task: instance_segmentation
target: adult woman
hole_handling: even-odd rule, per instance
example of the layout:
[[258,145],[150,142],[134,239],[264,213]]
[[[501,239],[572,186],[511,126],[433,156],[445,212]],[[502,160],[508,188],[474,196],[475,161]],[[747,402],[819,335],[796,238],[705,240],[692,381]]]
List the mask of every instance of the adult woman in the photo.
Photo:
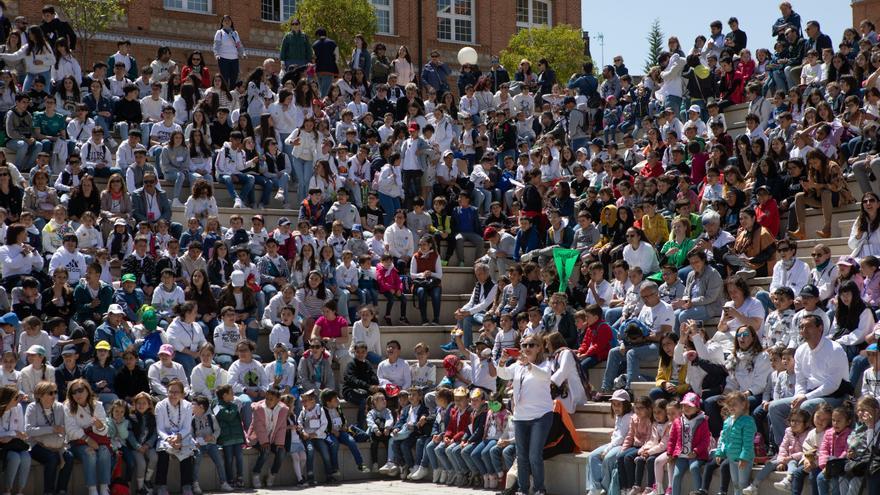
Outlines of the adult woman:
[[[769,357],[764,351],[755,327],[744,325],[737,328],[732,353],[726,363],[727,378],[724,392],[747,392],[750,412],[754,411],[761,403],[771,370]],[[724,395],[716,395],[704,399],[704,409],[707,413],[710,431],[715,438],[719,437],[722,427],[723,419],[719,402],[723,399]]]
[[742,326],[748,326],[754,328],[760,335],[765,315],[765,311],[762,304],[755,298],[751,296],[751,290],[746,280],[737,274],[725,280],[724,286],[728,299],[722,308],[722,315],[717,327],[717,331],[713,336],[711,340],[722,345],[725,354],[730,354],[734,348],[734,332]]
[[190,171],[190,164],[189,162],[190,152],[186,145],[184,135],[182,131],[172,131],[168,144],[163,147],[160,156],[160,166],[165,179],[174,183],[171,206],[178,207],[182,206],[179,199],[181,190],[185,181],[188,181],[191,186],[193,183],[193,177]]
[[64,406],[56,400],[58,396],[58,392],[56,384],[44,380],[35,387],[33,401],[27,407],[25,414],[25,428],[31,448],[30,453],[31,457],[43,466],[43,491],[47,494],[53,494],[57,492],[66,492],[74,465],[73,456],[70,451],[65,449],[65,419]]
[[675,348],[673,356],[674,363],[680,365],[687,365],[686,382],[692,391],[703,397],[708,397],[720,394],[723,388],[725,372],[724,368],[725,356],[721,344],[708,338],[705,328],[699,321],[687,320],[681,326],[681,337]]
[[[67,75],[57,83],[58,87],[54,95],[57,105],[57,112],[67,117],[72,118],[76,116],[77,110],[77,106],[81,104],[80,83],[73,75]],[[3,100],[3,92],[0,90],[0,100]]]
[[401,154],[396,152],[390,155],[387,163],[383,165],[379,172],[378,178],[377,189],[380,204],[385,213],[383,221],[385,225],[391,225],[395,220],[395,212],[400,209],[403,192],[401,165]]
[[0,272],[3,276],[2,281],[3,287],[10,291],[20,283],[22,277],[30,275],[41,280],[45,279],[41,272],[44,262],[43,258],[35,248],[26,243],[28,239],[28,234],[25,225],[17,223],[8,227],[6,234],[6,245],[0,248]]
[[839,289],[836,298],[836,307],[834,311],[834,319],[831,330],[828,336],[833,340],[843,346],[851,363],[850,374],[850,383],[856,384],[866,369],[870,366],[868,358],[860,353],[868,345],[874,343],[877,339],[873,332],[875,321],[874,314],[864,301],[861,295],[861,290],[855,281],[850,280],[843,283]]
[[[82,214],[87,211],[91,212],[97,218],[101,218],[101,199],[100,194],[94,183],[94,178],[88,174],[84,174],[80,180],[80,184],[71,188],[71,192],[70,199],[68,203],[68,213],[71,220],[78,222]],[[2,191],[2,169],[0,169],[0,194]]]
[[342,386],[342,396],[345,400],[358,406],[357,421],[358,426],[366,425],[366,406],[368,398],[373,394],[380,391],[379,382],[376,372],[367,360],[368,348],[367,344],[363,342],[356,342],[353,346],[353,360],[348,363],[345,371]]
[[6,385],[0,389],[0,443],[3,447],[4,467],[3,487],[5,493],[10,493],[13,487],[13,483],[17,478],[16,493],[21,494],[28,480],[31,463],[31,457],[29,453],[23,413],[18,401],[20,394],[19,390],[13,385]]
[[691,238],[691,224],[688,218],[680,217],[672,221],[672,231],[671,239],[664,243],[660,251],[663,260],[663,264],[670,264],[679,269],[686,265],[688,254],[695,245],[695,239]]
[[210,249],[211,252],[208,264],[208,272],[211,285],[218,288],[225,287],[229,282],[233,269],[232,263],[229,258],[228,247],[222,240],[216,240],[212,249]]
[[58,195],[55,189],[49,186],[49,175],[47,171],[39,170],[34,173],[32,180],[33,185],[25,189],[22,207],[23,211],[28,211],[33,215],[34,221],[34,225],[41,230],[52,217],[54,209],[58,204]]
[[26,76],[23,85],[22,92],[29,92],[37,76],[42,76],[44,83],[49,84],[51,80],[51,69],[55,62],[55,56],[52,48],[46,40],[42,28],[37,25],[31,25],[27,31],[27,43],[14,53],[8,53],[0,54],[0,60],[7,62],[15,62],[23,59],[25,63]]
[[568,413],[573,415],[578,404],[586,402],[587,396],[581,379],[575,352],[567,347],[564,337],[559,332],[555,331],[544,336],[543,340],[546,351],[549,355],[551,378],[551,395],[555,395],[556,400],[560,400]]
[[108,180],[107,189],[101,192],[100,199],[100,215],[105,220],[102,224],[102,229],[105,236],[106,236],[115,220],[120,218],[129,223],[133,209],[132,202],[123,177],[119,174],[113,174]]
[[880,196],[872,191],[868,191],[862,195],[860,212],[858,217],[852,226],[848,241],[848,246],[852,251],[851,255],[855,258],[859,259],[869,255],[880,256],[880,214],[878,214],[878,208],[880,208]]
[[815,233],[823,239],[831,236],[832,208],[849,203],[853,201],[840,167],[836,162],[832,162],[822,151],[815,149],[807,153],[806,160],[808,168],[807,179],[803,184],[804,191],[797,194],[794,203],[798,225],[798,229],[790,234],[794,237],[802,240],[806,238],[806,206],[821,207],[824,219],[823,228]]
[[253,290],[246,283],[246,275],[241,270],[234,270],[229,276],[229,282],[221,291],[218,300],[218,307],[232,306],[235,309],[236,315],[235,319],[236,323],[244,323],[246,326],[246,334],[249,339],[256,343],[258,336],[257,301]]
[[641,268],[643,273],[646,277],[660,270],[655,248],[647,241],[643,231],[634,227],[630,227],[626,232],[626,244],[623,248],[622,257],[632,267],[637,267]]
[[516,362],[508,366],[496,368],[498,377],[513,383],[513,399],[516,405],[512,418],[514,425],[516,448],[518,463],[517,481],[521,491],[528,492],[530,485],[535,493],[545,493],[543,451],[553,420],[553,404],[550,391],[551,377],[549,362],[545,358],[540,336],[528,335],[521,340],[521,353]]
[[712,244],[704,240],[696,248],[688,252],[687,257],[690,269],[685,281],[685,291],[681,300],[673,301],[672,305],[676,315],[676,331],[682,323],[690,320],[702,321],[719,316],[721,311],[723,282],[721,276],[716,269],[708,264],[708,257],[703,244]]
[[174,347],[175,352],[173,359],[184,367],[185,374],[189,377],[198,360],[198,352],[201,345],[207,341],[203,329],[196,324],[199,314],[197,304],[193,301],[187,301],[174,307],[176,316],[167,328],[166,333],[170,342]]
[[215,74],[212,79],[211,86],[206,91],[206,100],[208,94],[216,94],[219,99],[218,106],[227,108],[231,111],[238,109],[239,105],[238,99],[234,98],[230,91],[225,79],[221,74]]
[[[443,274],[439,255],[434,249],[433,238],[429,236],[420,238],[417,250],[412,257],[410,263],[410,275],[414,288],[415,295],[418,301],[423,326],[439,325],[442,288],[441,283]],[[427,315],[427,300],[430,295],[434,312],[434,319],[429,322]]]
[[107,417],[104,407],[97,399],[88,382],[82,377],[69,382],[64,407],[66,435],[73,456],[81,462],[85,485],[88,487],[89,495],[109,495],[109,486],[111,474],[111,462],[112,456],[108,432]]
[[208,88],[211,84],[209,69],[207,67],[204,63],[204,59],[201,51],[195,50],[188,56],[186,64],[181,68],[181,78],[185,80],[192,74],[196,75],[200,84],[197,88],[202,89]]
[[771,275],[777,260],[775,240],[767,230],[756,221],[756,214],[754,209],[750,207],[740,211],[739,216],[740,225],[733,245],[728,253],[724,257],[724,261],[730,265],[730,273],[737,273],[750,278],[756,276],[762,277]]
[[239,74],[239,59],[245,56],[243,44],[234,26],[231,16],[227,14],[222,17],[220,27],[215,33],[213,44],[213,51],[218,63],[220,73],[226,83],[227,87],[233,87],[238,80]]
[[376,84],[382,84],[387,83],[388,75],[392,70],[392,63],[388,58],[386,54],[386,46],[382,43],[376,43],[374,47],[371,59],[371,66],[368,72],[371,85],[375,88]]
[[398,54],[397,58],[393,60],[391,64],[392,72],[398,74],[398,83],[402,86],[415,81],[416,72],[409,53],[408,49],[405,45],[401,45],[398,50]]
[[184,400],[185,388],[182,382],[174,378],[167,386],[168,396],[157,404],[155,409],[158,440],[157,446],[158,456],[155,483],[158,489],[158,493],[168,493],[167,484],[170,456],[177,458],[180,463],[180,484],[182,492],[186,494],[192,493],[191,489],[193,484],[193,456],[195,452],[195,445],[192,434],[193,411],[191,403]]
[[185,290],[185,300],[196,303],[197,317],[196,322],[201,328],[207,340],[213,340],[207,337],[212,336],[214,327],[218,324],[219,307],[211,289],[207,273],[204,269],[198,268],[191,274],[189,283]]
[[6,166],[0,166],[0,207],[6,209],[7,213],[6,220],[7,224],[18,221],[20,215],[22,211],[23,194],[23,190],[12,182],[10,169]]
[[307,197],[308,189],[314,170],[314,161],[318,155],[318,134],[315,129],[315,121],[313,116],[307,116],[303,121],[301,126],[290,134],[285,140],[285,144],[292,147],[292,159],[293,170],[298,182],[298,198],[303,199]]
[[[22,31],[16,29],[9,32],[4,44],[0,46],[0,53],[5,54],[13,54],[22,48]],[[8,73],[13,72],[18,75],[17,83],[10,85],[14,87],[20,85],[26,73],[26,71],[24,59],[19,59],[15,61],[5,61],[5,68]],[[17,90],[16,87],[11,89]]]
[[42,309],[46,318],[60,317],[69,324],[74,313],[73,300],[73,289],[69,283],[69,273],[66,267],[60,266],[51,273],[53,284],[41,292],[42,302]]
[[317,270],[312,270],[308,275],[305,282],[296,292],[294,299],[294,307],[296,311],[296,320],[303,332],[303,340],[308,341],[311,337],[311,333],[315,322],[322,314],[323,305],[327,302],[332,299],[332,293],[325,288],[323,275]]

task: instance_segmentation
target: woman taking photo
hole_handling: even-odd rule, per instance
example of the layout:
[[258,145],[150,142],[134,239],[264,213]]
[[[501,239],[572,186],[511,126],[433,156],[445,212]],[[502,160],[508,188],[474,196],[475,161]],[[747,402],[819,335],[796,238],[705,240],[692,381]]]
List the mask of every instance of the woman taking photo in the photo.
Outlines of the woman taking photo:
[[25,428],[31,448],[30,453],[31,457],[43,466],[43,492],[47,494],[66,492],[74,465],[73,456],[70,451],[65,449],[65,419],[64,406],[57,401],[58,391],[55,383],[43,381],[37,384],[34,391],[33,398],[34,402],[28,404],[25,414]]
[[[410,263],[410,273],[416,298],[417,298],[423,326],[439,325],[442,292],[441,283],[443,274],[439,255],[434,249],[432,237],[426,236],[419,240],[417,250],[412,257]],[[429,296],[431,298],[434,314],[433,320],[429,321],[427,315],[427,302]]]
[[85,379],[79,377],[68,384],[66,401],[64,407],[66,435],[73,456],[81,462],[81,467],[89,495],[109,495],[109,486],[111,475],[111,443],[108,435],[107,416],[104,408]]
[[829,238],[831,234],[832,213],[834,207],[845,205],[852,202],[852,196],[849,191],[840,167],[836,162],[831,161],[822,151],[815,149],[807,153],[806,159],[807,165],[807,180],[802,183],[804,190],[795,196],[794,205],[799,229],[790,233],[794,238],[802,240],[806,238],[806,206],[822,208],[824,222],[822,229],[815,233],[819,238]]
[[755,277],[765,277],[772,274],[777,258],[775,239],[765,228],[757,222],[755,210],[751,207],[741,210],[739,214],[740,226],[731,249],[724,259],[730,266],[730,271],[748,278]]
[[512,418],[514,427],[518,470],[517,481],[520,491],[528,492],[530,486],[535,494],[545,494],[543,450],[553,421],[553,403],[550,390],[551,381],[550,364],[545,358],[540,337],[536,335],[529,335],[522,339],[520,346],[522,352],[516,362],[506,367],[497,367],[497,376],[513,383],[513,400],[516,405]]
[[159,494],[168,495],[167,480],[168,476],[170,457],[174,456],[180,463],[180,486],[183,494],[191,494],[193,482],[193,456],[195,452],[195,445],[192,435],[192,428],[193,412],[191,403],[184,399],[185,392],[183,382],[173,379],[167,386],[168,396],[157,404],[155,408],[158,443],[156,449],[158,453],[155,482]]
[[294,306],[296,314],[296,322],[303,331],[303,341],[307,342],[311,337],[312,330],[315,322],[319,317],[323,316],[323,307],[328,301],[332,300],[332,293],[326,289],[323,277],[319,270],[312,270],[308,275],[305,283],[296,292],[294,298]]
[[41,272],[44,262],[42,257],[33,246],[27,245],[28,234],[24,225],[16,223],[8,227],[6,234],[6,245],[0,248],[0,271],[3,275],[2,284],[9,291],[20,284],[21,278],[29,275],[41,280],[45,279],[45,275]]
[[878,208],[880,208],[880,196],[870,190],[862,195],[861,206],[859,215],[852,226],[848,241],[848,245],[852,252],[853,258],[860,259],[869,255],[880,256],[880,214],[878,214]]
[[765,315],[765,311],[761,302],[751,296],[751,290],[746,280],[742,276],[735,275],[726,280],[724,287],[729,300],[723,305],[721,318],[717,326],[717,331],[713,336],[711,340],[722,345],[725,354],[731,354],[734,350],[735,331],[745,325],[760,331]]

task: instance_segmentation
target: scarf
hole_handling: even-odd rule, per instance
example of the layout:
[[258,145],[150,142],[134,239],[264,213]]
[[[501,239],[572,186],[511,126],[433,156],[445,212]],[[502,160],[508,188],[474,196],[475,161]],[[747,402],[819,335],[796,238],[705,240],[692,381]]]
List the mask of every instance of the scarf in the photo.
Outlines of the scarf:
[[825,270],[830,263],[831,262],[831,258],[829,258],[829,259],[815,267],[817,271],[821,273],[821,272]]

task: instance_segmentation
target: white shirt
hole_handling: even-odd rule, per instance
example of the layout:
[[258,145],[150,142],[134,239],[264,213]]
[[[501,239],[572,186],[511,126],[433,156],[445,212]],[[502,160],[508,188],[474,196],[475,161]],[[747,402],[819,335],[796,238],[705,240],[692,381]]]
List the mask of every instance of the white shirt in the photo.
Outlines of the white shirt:
[[809,282],[810,268],[805,262],[795,257],[792,269],[785,270],[783,261],[777,262],[774,267],[771,282],[769,287],[769,291],[772,295],[776,288],[783,287],[790,287],[795,294],[799,294],[800,290]]
[[407,148],[402,160],[402,170],[421,170],[417,156],[418,147],[416,144],[419,140],[417,139],[408,138],[404,145]]
[[517,362],[509,366],[497,368],[497,375],[504,380],[513,381],[513,399],[515,404],[512,419],[520,421],[538,419],[553,410],[553,403],[550,392],[551,375],[549,371],[549,360],[537,365],[532,364],[525,366]]
[[795,353],[795,374],[796,378],[795,395],[805,395],[809,399],[828,396],[838,389],[841,381],[848,379],[849,369],[849,364],[846,353],[841,345],[822,337],[815,349],[811,349],[808,343],[800,344]]
[[660,334],[662,326],[670,326],[670,329],[674,324],[675,318],[674,311],[668,303],[661,301],[654,307],[644,305],[638,315],[638,319],[650,328],[653,334]]
[[402,358],[398,358],[393,364],[387,359],[383,360],[378,366],[377,371],[377,375],[379,380],[380,386],[384,386],[388,384],[393,384],[398,386],[402,389],[406,389],[410,387],[411,383],[411,372],[408,364]]

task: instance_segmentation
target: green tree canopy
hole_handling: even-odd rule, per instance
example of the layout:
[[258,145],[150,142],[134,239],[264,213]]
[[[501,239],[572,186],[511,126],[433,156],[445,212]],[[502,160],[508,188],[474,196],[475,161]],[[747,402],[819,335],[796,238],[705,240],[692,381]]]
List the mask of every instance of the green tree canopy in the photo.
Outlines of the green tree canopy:
[[580,72],[585,61],[584,48],[581,32],[578,28],[568,25],[557,25],[551,28],[545,27],[538,27],[522,30],[512,36],[506,49],[501,52],[500,57],[502,63],[511,72],[516,71],[522,58],[529,59],[534,69],[539,59],[546,58],[556,73],[558,81],[566,81],[572,74]]
[[644,73],[649,74],[651,67],[658,65],[658,59],[660,54],[663,50],[664,34],[660,25],[659,19],[655,19],[652,24],[648,34],[646,38],[648,42],[648,53],[645,62]]
[[80,41],[77,44],[81,54],[80,59],[84,66],[88,64],[90,42],[97,33],[107,30],[113,23],[121,19],[125,14],[128,0],[59,0],[58,4],[63,13],[67,18]]
[[[354,36],[361,33],[369,46],[377,30],[377,21],[374,8],[370,0],[299,0],[296,5],[296,10],[294,16],[300,20],[303,31],[312,39],[316,30],[321,27],[326,29],[329,37],[337,43],[340,55],[346,62],[350,59],[354,46]],[[290,31],[290,18],[280,26],[284,32]]]

